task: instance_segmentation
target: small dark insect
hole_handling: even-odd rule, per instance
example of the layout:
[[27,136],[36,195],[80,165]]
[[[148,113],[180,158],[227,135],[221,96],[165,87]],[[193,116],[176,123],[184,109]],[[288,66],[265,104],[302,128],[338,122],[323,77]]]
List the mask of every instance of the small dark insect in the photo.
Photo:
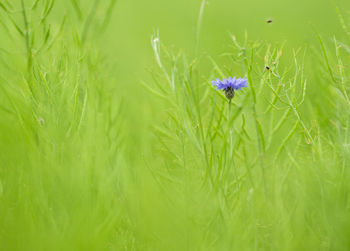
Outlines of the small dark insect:
[[265,69],[269,71],[270,69],[270,67],[269,66],[264,67],[267,68]]
[[266,22],[270,24],[271,23],[274,21],[272,19],[268,19]]

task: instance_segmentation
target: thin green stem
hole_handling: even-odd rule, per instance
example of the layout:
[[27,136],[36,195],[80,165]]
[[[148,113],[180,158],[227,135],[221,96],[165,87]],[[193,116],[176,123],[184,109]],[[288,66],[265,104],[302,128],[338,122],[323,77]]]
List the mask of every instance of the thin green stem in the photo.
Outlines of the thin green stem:
[[24,0],[21,0],[22,11],[23,21],[24,19],[25,31],[24,29],[25,40],[27,52],[27,64],[28,72],[30,69],[32,64],[31,51],[30,42],[29,25],[26,11],[25,7]]
[[196,56],[198,55],[199,47],[200,34],[202,21],[205,7],[206,3],[206,0],[202,0],[199,13],[197,22],[196,35],[196,41],[195,50]]
[[84,45],[84,41],[85,42],[89,31],[90,25],[93,19],[97,9],[100,2],[99,0],[95,0],[93,6],[92,6],[87,18],[83,29],[82,38],[81,40]]
[[247,57],[246,56],[245,61],[247,69],[247,75],[252,95],[253,103],[252,110],[254,118],[257,137],[257,145],[259,153],[259,157],[262,175],[263,184],[265,195],[266,197],[266,191],[267,193],[266,186],[265,172],[264,159],[264,149],[263,136],[261,130],[259,130],[259,126],[258,117],[256,109],[256,105],[257,101],[256,97],[256,93],[254,88],[251,74],[253,61],[253,50],[252,48],[250,58],[251,56],[250,63]]

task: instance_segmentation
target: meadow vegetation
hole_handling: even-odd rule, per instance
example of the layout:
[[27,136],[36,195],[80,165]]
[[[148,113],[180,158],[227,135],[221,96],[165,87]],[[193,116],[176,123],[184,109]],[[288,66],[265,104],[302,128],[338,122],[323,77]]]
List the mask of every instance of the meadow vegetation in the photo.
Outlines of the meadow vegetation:
[[[333,2],[312,0],[304,5],[306,9],[318,4],[319,12],[311,13],[312,23],[305,25],[305,13],[300,12],[302,22],[296,18],[296,27],[304,27],[298,32],[292,29],[281,38],[284,28],[274,18],[270,24],[264,19],[249,20],[246,29],[235,28],[229,32],[214,28],[221,25],[226,16],[223,5],[232,9],[236,4],[224,0],[208,5],[206,0],[169,2],[154,0],[154,5],[141,1],[83,0],[0,0],[0,250],[350,250],[350,84],[350,29],[348,13],[350,6],[346,1]],[[230,76],[248,77],[248,88],[236,93],[231,105],[223,93],[213,88],[211,80]],[[296,15],[287,9],[291,1],[279,6],[276,0],[270,0],[283,15]],[[177,18],[175,26],[166,14],[168,10],[179,11],[185,16]],[[329,13],[328,25],[322,26],[324,13]],[[234,20],[244,22],[243,14],[237,14]],[[147,18],[147,9],[151,13],[164,13]],[[260,9],[268,16],[268,6]],[[261,1],[251,1],[259,7]],[[250,15],[260,15],[256,9]],[[243,11],[246,4],[239,3]],[[217,23],[207,23],[216,19]]]

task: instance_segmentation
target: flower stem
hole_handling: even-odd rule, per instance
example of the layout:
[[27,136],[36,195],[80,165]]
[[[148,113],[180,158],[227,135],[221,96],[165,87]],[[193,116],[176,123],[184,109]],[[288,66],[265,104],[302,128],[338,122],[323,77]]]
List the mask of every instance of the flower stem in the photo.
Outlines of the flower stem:
[[229,107],[228,112],[228,122],[229,140],[230,158],[230,162],[232,165],[233,171],[235,176],[236,176],[236,172],[235,168],[236,168],[234,159],[234,155],[233,138],[233,126],[231,124],[231,115],[232,99],[229,99],[229,104],[228,102]]
[[229,115],[228,119],[230,119],[231,113],[231,107],[232,99],[229,99]]

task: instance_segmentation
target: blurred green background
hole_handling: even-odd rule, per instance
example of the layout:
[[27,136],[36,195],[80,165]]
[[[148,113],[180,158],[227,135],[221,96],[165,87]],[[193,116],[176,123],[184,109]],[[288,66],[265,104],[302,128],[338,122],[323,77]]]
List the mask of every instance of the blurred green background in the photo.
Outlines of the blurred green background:
[[[251,0],[245,1],[211,0],[205,1],[195,0],[118,0],[108,21],[111,0],[46,0],[20,1],[0,0],[0,248],[4,250],[275,250],[348,250],[350,229],[349,214],[349,173],[346,168],[349,163],[349,104],[343,95],[347,93],[349,56],[345,46],[350,40],[343,30],[335,6],[339,8],[345,23],[349,24],[350,1],[346,0],[329,1],[325,0]],[[210,79],[227,75],[251,75],[249,87],[235,96],[232,114],[227,111],[227,100],[210,86]],[[159,32],[161,44],[160,51],[167,73],[175,76],[176,88],[171,89],[164,73],[157,65],[151,44],[151,36]],[[325,62],[316,31],[322,36],[329,57],[329,67]],[[250,42],[239,48],[234,48],[231,34],[242,44],[247,33]],[[332,41],[334,35],[344,44],[337,56]],[[197,41],[199,10],[205,2],[199,36]],[[25,8],[29,22],[26,30],[21,2]],[[261,152],[261,136],[265,133],[266,151]],[[267,72],[264,63],[279,61]],[[279,91],[284,103],[277,100],[273,88]],[[249,52],[254,54],[254,62],[250,61]],[[260,94],[254,101],[253,92]],[[102,24],[109,21],[104,31]],[[305,65],[302,58],[306,50]],[[305,78],[308,84],[304,93]],[[215,179],[209,182],[211,174]]]
[[[297,49],[303,46],[318,45],[312,26],[323,35],[330,37],[341,34],[341,27],[334,7],[335,3],[345,16],[349,12],[350,2],[345,0],[336,1],[326,0],[268,0],[264,1],[252,0],[243,1],[213,0],[206,3],[200,37],[200,50],[219,60],[220,54],[227,52],[231,42],[230,33],[242,39],[246,31],[252,40],[265,40],[272,43],[281,43],[286,42],[288,46]],[[117,70],[120,78],[126,82],[135,83],[142,73],[142,78],[146,77],[145,70],[154,63],[153,53],[150,43],[150,36],[159,29],[160,36],[164,44],[183,50],[190,55],[195,53],[196,28],[201,1],[197,0],[179,0],[175,1],[159,0],[146,1],[138,0],[131,0],[125,1],[119,0],[105,39],[101,46],[114,56],[118,64]],[[267,19],[272,19],[274,23],[266,24]]]

